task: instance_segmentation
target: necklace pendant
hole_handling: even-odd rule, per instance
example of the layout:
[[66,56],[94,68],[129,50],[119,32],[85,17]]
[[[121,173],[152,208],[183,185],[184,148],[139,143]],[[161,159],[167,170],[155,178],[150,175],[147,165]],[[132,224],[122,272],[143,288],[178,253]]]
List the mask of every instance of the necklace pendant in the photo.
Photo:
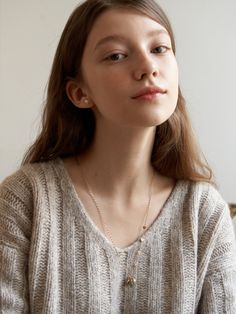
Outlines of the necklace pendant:
[[128,276],[126,280],[126,285],[131,286],[131,287],[134,286],[135,282],[136,284],[136,279],[132,276]]

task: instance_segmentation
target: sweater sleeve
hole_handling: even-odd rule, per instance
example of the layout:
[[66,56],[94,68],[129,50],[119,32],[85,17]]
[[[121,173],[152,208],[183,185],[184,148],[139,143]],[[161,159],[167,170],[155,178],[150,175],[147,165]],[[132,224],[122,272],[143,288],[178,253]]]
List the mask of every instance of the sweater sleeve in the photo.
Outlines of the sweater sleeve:
[[32,195],[29,181],[22,170],[20,170],[13,175],[5,180],[0,186],[0,313],[29,313],[28,296],[27,270],[28,264],[28,256],[30,235],[32,199]]
[[230,211],[226,203],[223,208],[221,206],[220,217],[218,221],[218,225],[214,230],[213,234],[210,240],[213,245],[206,274],[203,285],[199,306],[198,313],[205,314],[221,313],[234,314],[236,313],[236,243],[234,230],[232,220],[230,216]]

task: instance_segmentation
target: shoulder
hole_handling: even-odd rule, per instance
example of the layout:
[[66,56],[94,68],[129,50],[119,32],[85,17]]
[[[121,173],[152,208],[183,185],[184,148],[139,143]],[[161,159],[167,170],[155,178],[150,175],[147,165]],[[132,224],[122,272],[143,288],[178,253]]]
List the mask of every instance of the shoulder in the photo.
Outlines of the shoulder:
[[14,189],[15,186],[19,187],[19,186],[27,188],[31,187],[35,180],[43,180],[44,176],[48,177],[48,174],[55,176],[57,175],[57,174],[60,170],[62,161],[59,159],[55,159],[55,160],[43,162],[35,163],[30,163],[22,166],[16,171],[12,174],[4,179],[0,186],[1,189],[5,187],[12,188]]
[[185,218],[187,217],[191,219],[192,223],[199,226],[199,232],[201,232],[200,228],[201,229],[210,224],[215,225],[215,227],[219,225],[223,218],[230,219],[230,211],[227,203],[222,196],[216,187],[209,183],[203,182],[195,182],[187,180],[182,180],[177,184],[175,202],[178,203],[178,207],[182,208],[181,212]]
[[230,210],[228,205],[217,188],[210,183],[200,182],[196,182],[184,181],[181,183],[182,187],[182,191],[185,196],[183,201],[184,215],[186,218],[186,215],[191,218],[192,223],[196,228],[200,237],[204,234],[208,237],[217,235],[223,227],[228,225],[228,227],[232,229],[232,220],[230,214]]
[[0,186],[0,200],[4,200],[5,202],[9,202],[19,200],[23,202],[28,203],[31,201],[33,194],[37,194],[37,190],[41,187],[45,186],[56,180],[60,174],[62,161],[60,159],[56,159],[51,161],[28,164],[20,167],[16,172],[4,179]]
[[223,208],[228,205],[227,204],[218,190],[214,185],[206,182],[196,182],[185,180],[180,183],[181,188],[179,189],[180,193],[181,194],[185,196],[185,202],[187,198],[188,199],[188,203],[190,203],[194,206],[199,208],[199,210],[200,210],[207,207],[209,212],[210,210],[214,211],[215,207],[219,208],[219,207]]
[[10,228],[14,225],[23,230],[30,230],[30,225],[35,212],[35,208],[39,208],[39,205],[45,204],[49,197],[50,191],[54,198],[56,197],[55,190],[57,190],[56,186],[56,182],[59,181],[60,173],[62,167],[61,160],[58,159],[53,161],[29,164],[25,165],[4,180],[0,185],[0,226],[2,221],[4,221],[4,226]]

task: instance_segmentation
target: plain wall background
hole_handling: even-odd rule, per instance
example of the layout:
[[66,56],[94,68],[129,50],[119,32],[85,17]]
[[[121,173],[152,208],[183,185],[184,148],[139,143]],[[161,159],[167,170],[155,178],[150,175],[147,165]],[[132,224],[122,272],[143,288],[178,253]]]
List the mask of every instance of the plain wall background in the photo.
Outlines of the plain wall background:
[[[204,153],[215,171],[220,190],[227,202],[236,202],[236,113],[236,89],[235,84],[236,62],[235,54],[236,48],[236,38],[235,34],[236,24],[235,14],[236,10],[236,0],[197,0],[171,0],[160,0],[159,2],[165,10],[171,21],[175,34],[177,46],[177,59],[179,63],[181,87],[189,108],[194,128]],[[60,36],[69,15],[79,2],[74,0],[40,0],[0,0],[0,181],[5,177],[15,171],[20,164],[24,151],[33,140],[37,133],[46,86],[54,53]]]

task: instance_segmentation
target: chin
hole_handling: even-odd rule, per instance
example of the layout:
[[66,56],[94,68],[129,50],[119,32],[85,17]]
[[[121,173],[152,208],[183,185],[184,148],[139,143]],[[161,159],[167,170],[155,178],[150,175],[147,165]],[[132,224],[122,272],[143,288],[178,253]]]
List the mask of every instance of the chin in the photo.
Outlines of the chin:
[[147,119],[145,124],[148,126],[158,126],[166,122],[172,115],[174,111],[172,111],[167,114],[166,112],[164,113],[160,113],[155,115],[151,115],[153,116],[149,118],[151,119]]

